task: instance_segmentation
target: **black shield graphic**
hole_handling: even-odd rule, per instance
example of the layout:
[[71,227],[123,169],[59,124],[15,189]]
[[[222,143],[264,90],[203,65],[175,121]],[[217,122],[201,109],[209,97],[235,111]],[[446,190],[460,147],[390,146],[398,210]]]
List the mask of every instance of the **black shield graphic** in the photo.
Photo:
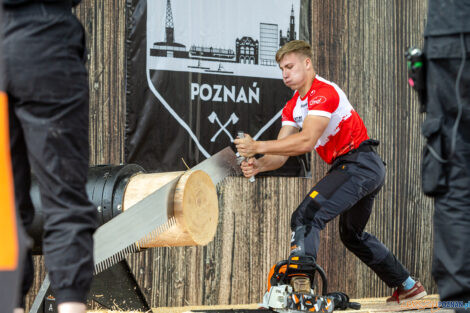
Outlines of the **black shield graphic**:
[[[247,0],[236,1],[202,0],[147,0],[130,2],[127,55],[128,59],[126,150],[126,161],[138,163],[151,170],[176,170],[185,168],[182,159],[191,167],[227,146],[231,145],[238,131],[243,131],[260,140],[275,139],[281,126],[280,116],[282,108],[294,92],[282,83],[282,74],[275,60],[275,53],[284,42],[298,38],[301,0],[296,0],[288,3],[284,0],[259,0],[255,6]],[[291,162],[280,174],[296,175],[299,168],[297,162]],[[248,15],[250,23],[235,23],[243,15]]]

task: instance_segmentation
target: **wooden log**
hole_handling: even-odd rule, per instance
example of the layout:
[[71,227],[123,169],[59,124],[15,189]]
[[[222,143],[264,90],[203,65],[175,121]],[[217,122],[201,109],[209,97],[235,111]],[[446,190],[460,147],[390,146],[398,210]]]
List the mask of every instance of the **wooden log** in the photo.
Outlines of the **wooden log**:
[[176,224],[160,235],[153,241],[143,247],[145,248],[171,246],[184,246],[205,245],[213,239],[216,231],[218,220],[218,201],[216,189],[209,175],[203,171],[199,170],[191,170],[184,172],[175,172],[138,174],[130,178],[124,194],[123,205],[123,210],[125,210],[141,200],[172,180],[180,176],[174,192],[173,203],[168,205],[168,216],[174,216],[176,220]]

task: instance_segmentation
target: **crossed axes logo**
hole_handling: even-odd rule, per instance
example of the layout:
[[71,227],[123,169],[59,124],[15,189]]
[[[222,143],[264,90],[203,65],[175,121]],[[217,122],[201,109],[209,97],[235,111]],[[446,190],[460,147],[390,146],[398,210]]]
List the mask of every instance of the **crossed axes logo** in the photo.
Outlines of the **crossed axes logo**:
[[227,126],[231,124],[231,122],[234,126],[239,120],[238,116],[234,113],[232,113],[226,123],[222,125],[222,124],[219,119],[217,114],[213,111],[208,117],[209,120],[212,124],[217,123],[220,127],[220,128],[209,141],[214,142],[219,135],[224,131],[233,143],[234,139],[230,133],[226,128]]

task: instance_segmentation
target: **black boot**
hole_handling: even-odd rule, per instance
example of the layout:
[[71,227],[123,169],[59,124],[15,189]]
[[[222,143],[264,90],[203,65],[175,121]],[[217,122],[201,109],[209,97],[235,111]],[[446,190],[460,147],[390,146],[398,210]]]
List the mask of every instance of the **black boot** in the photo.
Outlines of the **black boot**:
[[302,256],[311,256],[315,263],[318,248],[319,244],[319,232],[314,230],[311,226],[304,225],[295,227],[292,233],[291,246],[291,255]]

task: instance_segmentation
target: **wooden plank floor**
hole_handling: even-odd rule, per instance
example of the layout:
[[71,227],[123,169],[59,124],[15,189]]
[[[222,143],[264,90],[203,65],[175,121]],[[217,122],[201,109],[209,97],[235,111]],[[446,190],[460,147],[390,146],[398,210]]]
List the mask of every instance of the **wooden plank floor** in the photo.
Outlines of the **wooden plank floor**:
[[[385,304],[386,298],[377,298],[355,299],[351,300],[354,302],[358,302],[362,305],[361,310],[346,310],[350,313],[371,313],[394,312],[428,313],[433,313],[437,312],[442,313],[452,313],[454,310],[445,309],[441,309],[436,306],[439,300],[438,295],[429,295],[424,298],[407,304],[391,306]],[[152,310],[156,313],[182,313],[191,312],[191,310],[207,310],[213,312],[218,309],[220,310],[235,309],[254,309],[258,308],[258,304],[249,304],[245,305],[228,305],[206,306],[169,307],[155,308]],[[88,311],[88,313],[138,313],[135,311]],[[338,313],[343,311],[334,311]]]

